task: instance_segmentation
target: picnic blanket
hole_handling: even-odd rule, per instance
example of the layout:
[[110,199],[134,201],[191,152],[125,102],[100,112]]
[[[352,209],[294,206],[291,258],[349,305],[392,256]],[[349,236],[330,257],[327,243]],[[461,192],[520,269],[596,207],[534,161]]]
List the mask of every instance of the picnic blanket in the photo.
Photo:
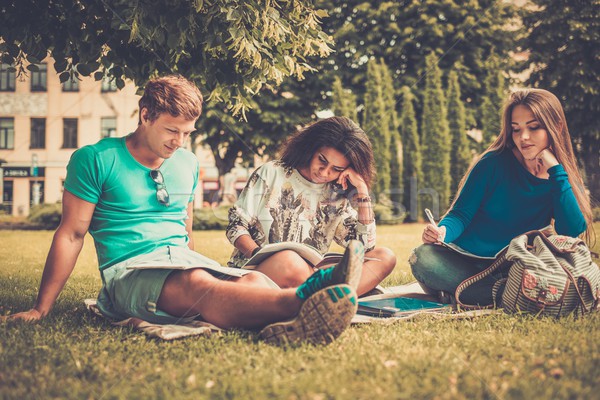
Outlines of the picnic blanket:
[[[97,307],[95,299],[84,299],[86,308],[96,315],[109,320],[116,326],[130,326],[144,333],[148,336],[168,340],[172,340],[192,336],[206,336],[223,331],[222,329],[207,322],[195,320],[187,323],[177,324],[154,324],[138,318],[130,318],[120,321],[115,321],[104,316]],[[468,319],[502,312],[502,310],[477,310],[454,312],[450,307],[445,310],[432,311],[428,310],[418,310],[412,313],[396,317],[382,318],[356,314],[352,320],[352,324],[382,324],[386,325],[418,318],[453,319]],[[384,288],[382,294],[363,297],[359,300],[372,300],[399,297],[417,297],[428,300],[437,301],[433,297],[426,294],[416,282],[409,284]]]
[[207,322],[195,320],[184,324],[156,324],[145,321],[139,318],[128,318],[120,321],[116,321],[107,317],[102,314],[96,304],[96,299],[85,299],[84,302],[87,309],[94,314],[100,317],[109,320],[114,326],[127,326],[132,327],[146,334],[147,336],[159,338],[165,340],[172,340],[192,336],[196,336],[200,335],[207,336],[213,333],[222,331],[222,329]]

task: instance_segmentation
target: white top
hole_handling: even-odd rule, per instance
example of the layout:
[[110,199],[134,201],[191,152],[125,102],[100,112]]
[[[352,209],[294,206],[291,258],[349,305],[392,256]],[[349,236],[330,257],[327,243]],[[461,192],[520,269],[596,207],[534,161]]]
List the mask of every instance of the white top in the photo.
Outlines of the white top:
[[[253,173],[235,205],[229,210],[229,224],[226,234],[232,244],[242,235],[250,235],[258,245],[290,241],[309,244],[323,254],[327,252],[333,240],[345,248],[350,240],[360,240],[368,251],[375,247],[376,230],[375,222],[366,225],[359,222],[357,212],[351,205],[346,193],[337,184],[329,183],[321,184],[313,183],[304,178],[296,169],[288,167],[279,160],[264,164]],[[236,249],[227,265],[234,267],[240,267],[248,260]]]

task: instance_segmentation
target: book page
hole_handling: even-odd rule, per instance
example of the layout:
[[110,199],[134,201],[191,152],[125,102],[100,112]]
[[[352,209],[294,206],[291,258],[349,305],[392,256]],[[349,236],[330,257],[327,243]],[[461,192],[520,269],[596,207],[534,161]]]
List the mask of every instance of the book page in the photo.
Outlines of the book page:
[[322,261],[323,257],[314,247],[306,244],[294,242],[282,242],[278,243],[273,243],[265,245],[252,257],[250,258],[242,268],[247,269],[252,269],[274,254],[284,250],[291,250],[296,252],[310,264],[314,266],[318,264]]
[[[440,245],[449,249],[453,251],[468,257],[480,259],[488,259],[492,260],[496,258],[496,255],[492,256],[482,256],[471,253],[469,251],[465,250],[453,243],[439,242]],[[505,249],[503,247],[503,249],[501,251]]]
[[[497,252],[494,256],[483,256],[474,254],[464,249],[453,243],[448,243],[441,241],[443,242],[438,242],[438,244],[451,250],[468,257],[480,259],[486,259],[493,260],[497,258],[501,252],[508,248],[509,244],[508,244]],[[554,228],[550,225],[545,227],[538,230],[545,233],[546,235],[554,233]]]

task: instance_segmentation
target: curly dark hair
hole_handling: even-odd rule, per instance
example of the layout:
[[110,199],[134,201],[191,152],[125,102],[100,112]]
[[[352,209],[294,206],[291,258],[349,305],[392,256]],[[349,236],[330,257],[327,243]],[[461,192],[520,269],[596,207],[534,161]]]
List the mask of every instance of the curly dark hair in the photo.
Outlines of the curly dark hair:
[[343,154],[350,162],[349,166],[362,176],[366,184],[370,188],[375,176],[374,157],[371,143],[364,131],[353,121],[345,117],[331,117],[311,124],[295,133],[285,141],[279,150],[280,158],[286,165],[298,169],[302,169],[308,167],[314,154],[322,147],[331,147]]

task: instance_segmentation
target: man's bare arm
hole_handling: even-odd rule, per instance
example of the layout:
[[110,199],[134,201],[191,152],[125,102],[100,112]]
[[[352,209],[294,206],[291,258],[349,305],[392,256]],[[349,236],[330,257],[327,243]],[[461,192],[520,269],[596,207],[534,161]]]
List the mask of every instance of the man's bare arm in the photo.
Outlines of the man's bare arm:
[[83,200],[65,190],[63,196],[63,213],[61,222],[54,236],[44,269],[36,303],[31,310],[12,315],[10,319],[22,319],[28,321],[36,321],[47,315],[51,309],[73,270],[84,241],[84,237],[88,230],[95,207],[95,204]]

